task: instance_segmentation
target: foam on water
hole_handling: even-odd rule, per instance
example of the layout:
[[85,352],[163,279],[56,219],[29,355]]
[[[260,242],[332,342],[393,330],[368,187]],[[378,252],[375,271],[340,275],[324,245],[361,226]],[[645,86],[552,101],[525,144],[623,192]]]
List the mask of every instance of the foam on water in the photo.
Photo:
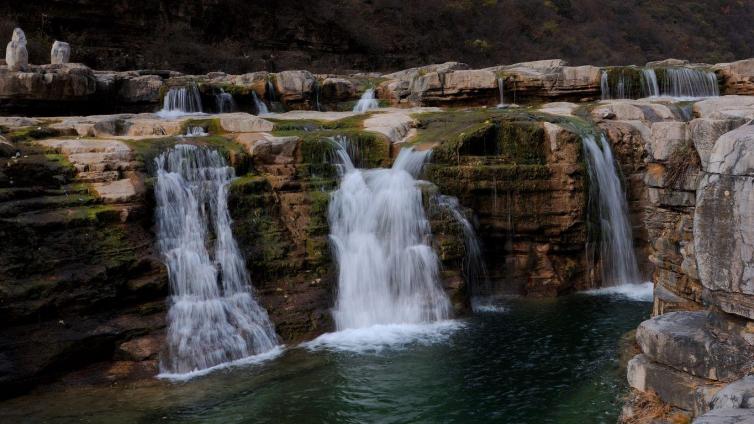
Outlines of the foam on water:
[[158,374],[156,378],[180,382],[187,381],[199,377],[207,375],[213,372],[225,369],[240,367],[259,364],[269,361],[278,357],[285,352],[284,346],[275,346],[272,350],[259,354],[220,364],[214,366],[209,368],[182,373],[173,373],[167,372]]
[[336,332],[324,334],[313,340],[302,344],[301,346],[310,350],[325,350],[344,351],[356,353],[378,353],[384,350],[398,350],[405,349],[413,345],[426,345],[445,342],[455,331],[465,327],[462,322],[455,320],[443,320],[437,322],[421,324],[381,324],[368,327],[347,329]]
[[583,292],[584,294],[602,296],[616,296],[630,299],[631,300],[645,302],[653,302],[653,296],[654,286],[652,282],[645,282],[640,284],[626,284],[610,287],[590,290]]

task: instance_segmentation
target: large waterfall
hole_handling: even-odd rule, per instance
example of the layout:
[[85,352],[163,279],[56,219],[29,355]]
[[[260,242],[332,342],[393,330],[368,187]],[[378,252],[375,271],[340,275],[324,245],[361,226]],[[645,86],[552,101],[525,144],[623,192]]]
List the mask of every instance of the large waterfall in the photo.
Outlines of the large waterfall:
[[583,147],[587,158],[588,170],[590,181],[590,193],[595,196],[590,199],[597,209],[601,235],[600,246],[602,281],[602,286],[613,286],[640,283],[640,278],[634,250],[631,227],[628,215],[628,206],[610,146],[605,137],[601,135],[598,144],[594,136],[588,134],[582,136]]
[[353,112],[363,113],[371,109],[375,109],[379,107],[378,101],[375,97],[374,89],[369,89],[365,90],[360,99],[354,107]]
[[344,173],[339,188],[333,195],[329,208],[330,235],[339,269],[337,298],[334,315],[338,330],[361,328],[379,324],[412,324],[432,322],[448,318],[450,314],[450,303],[439,282],[439,259],[430,245],[430,227],[422,202],[422,194],[416,180],[429,153],[402,149],[391,169],[356,169],[345,150],[339,151]]
[[201,98],[198,87],[194,84],[182,87],[173,87],[168,90],[163,100],[163,108],[157,114],[162,117],[172,117],[179,116],[191,113],[199,113],[203,112]]
[[178,145],[156,158],[157,180],[155,187],[158,246],[167,264],[171,290],[167,337],[167,353],[162,359],[160,367],[162,372],[168,374],[182,374],[205,369],[272,350],[277,344],[277,337],[266,312],[255,300],[250,289],[250,279],[243,260],[231,231],[231,221],[227,206],[228,186],[234,175],[234,171],[217,151],[189,145]]

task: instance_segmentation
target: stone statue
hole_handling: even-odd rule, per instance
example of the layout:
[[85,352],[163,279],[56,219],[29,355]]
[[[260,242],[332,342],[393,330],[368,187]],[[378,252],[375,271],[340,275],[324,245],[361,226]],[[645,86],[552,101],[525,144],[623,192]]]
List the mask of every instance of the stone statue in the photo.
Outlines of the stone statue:
[[51,53],[51,64],[61,64],[68,63],[70,58],[70,46],[68,43],[55,40],[52,46]]
[[25,69],[28,65],[28,52],[26,46],[26,38],[23,30],[19,28],[14,28],[12,39],[8,44],[6,50],[6,63],[10,71],[19,71]]

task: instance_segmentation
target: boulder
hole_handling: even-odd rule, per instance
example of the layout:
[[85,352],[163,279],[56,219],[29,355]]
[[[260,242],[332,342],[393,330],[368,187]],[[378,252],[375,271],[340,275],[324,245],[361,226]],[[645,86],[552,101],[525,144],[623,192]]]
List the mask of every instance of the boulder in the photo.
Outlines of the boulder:
[[693,422],[693,424],[754,424],[754,409],[714,409],[697,418]]
[[690,137],[700,157],[702,164],[702,169],[706,170],[708,168],[709,158],[713,147],[718,138],[724,134],[737,128],[746,123],[746,119],[742,118],[720,119],[699,118],[692,120],[689,124]]
[[728,337],[719,337],[719,331],[714,333],[709,326],[707,312],[673,312],[658,316],[641,323],[637,330],[636,339],[643,353],[653,361],[690,375],[716,381],[732,381],[741,377],[754,363],[751,347],[733,334]]
[[716,390],[710,381],[696,377],[652,361],[647,355],[639,354],[629,361],[627,368],[627,376],[630,387],[643,392],[654,392],[665,402],[679,408],[699,414],[708,410],[707,405]]
[[707,300],[728,312],[754,319],[754,241],[754,126],[747,125],[722,135],[715,144],[710,156],[708,168],[699,185],[694,220],[694,240],[700,279],[706,291]]
[[688,124],[684,122],[659,122],[652,125],[651,129],[652,133],[649,144],[650,148],[650,154],[655,161],[667,161],[677,148],[684,143],[688,138]]
[[51,50],[51,64],[64,64],[69,62],[70,56],[70,46],[68,43],[55,40],[53,44]]
[[27,72],[11,72],[0,70],[0,100],[27,101],[42,101],[46,102],[57,101],[85,101],[96,92],[97,83],[92,70],[83,65],[70,63],[59,65],[47,65],[30,67]]
[[274,74],[274,86],[277,94],[284,104],[301,103],[307,100],[312,95],[314,86],[316,82],[315,78],[309,71],[301,70],[293,70],[289,71],[285,71]]
[[754,408],[754,376],[748,376],[729,384],[719,391],[712,399],[710,403],[711,409],[721,409],[730,408],[734,409],[741,408]]
[[7,67],[11,71],[20,71],[25,70],[28,66],[28,52],[26,46],[26,38],[23,30],[19,28],[15,28],[11,39],[6,48],[6,54],[5,59]]
[[700,118],[719,119],[728,119],[743,118],[749,120],[754,119],[754,97],[750,96],[729,95],[731,96],[726,96],[710,98],[694,103],[693,110],[695,116]]
[[754,94],[754,59],[747,59],[730,63],[715,64],[714,68],[717,74],[722,80],[722,88],[721,93],[725,95],[750,95]]
[[224,131],[237,133],[252,132],[267,132],[272,131],[274,126],[272,122],[263,119],[247,113],[228,113],[224,114],[218,115],[219,122],[221,127]]
[[357,97],[356,88],[352,82],[344,78],[332,77],[328,77],[321,82],[320,95],[322,101],[344,101]]

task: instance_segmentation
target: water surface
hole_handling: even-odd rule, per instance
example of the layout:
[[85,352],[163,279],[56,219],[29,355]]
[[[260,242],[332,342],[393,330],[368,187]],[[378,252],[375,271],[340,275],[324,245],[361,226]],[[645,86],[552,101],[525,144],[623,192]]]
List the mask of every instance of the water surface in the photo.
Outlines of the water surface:
[[619,295],[579,295],[549,300],[506,299],[485,313],[425,328],[383,328],[384,336],[327,336],[315,342],[289,349],[264,363],[224,369],[186,382],[151,380],[128,385],[40,389],[35,393],[0,403],[0,422],[94,423],[310,423],[325,422],[352,423],[480,423],[615,423],[620,410],[620,398],[626,389],[624,372],[619,367],[619,339],[649,316],[650,304]]

